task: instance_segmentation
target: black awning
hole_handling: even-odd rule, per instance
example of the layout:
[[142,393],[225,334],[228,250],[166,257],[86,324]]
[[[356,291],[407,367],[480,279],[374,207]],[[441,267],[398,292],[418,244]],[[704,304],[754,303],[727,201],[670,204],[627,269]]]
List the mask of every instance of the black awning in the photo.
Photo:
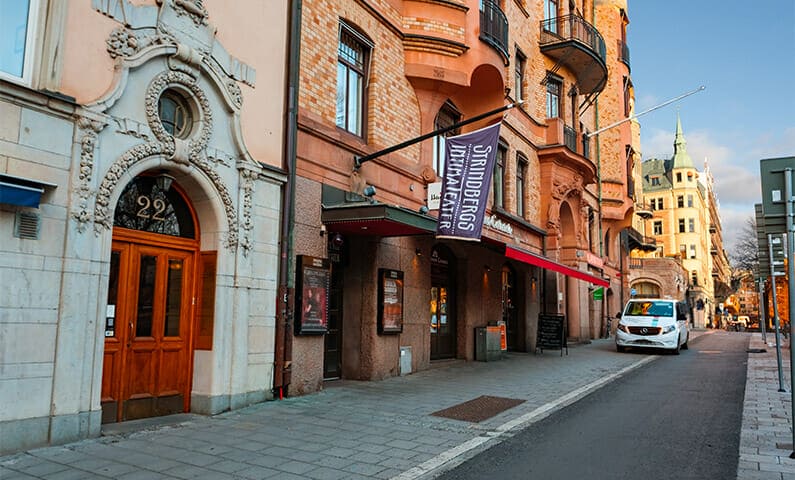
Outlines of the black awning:
[[334,205],[330,206],[324,206],[321,215],[321,219],[329,231],[352,235],[382,236],[386,237],[433,234],[436,232],[436,218],[416,212],[403,207],[386,205],[379,203],[360,202]]

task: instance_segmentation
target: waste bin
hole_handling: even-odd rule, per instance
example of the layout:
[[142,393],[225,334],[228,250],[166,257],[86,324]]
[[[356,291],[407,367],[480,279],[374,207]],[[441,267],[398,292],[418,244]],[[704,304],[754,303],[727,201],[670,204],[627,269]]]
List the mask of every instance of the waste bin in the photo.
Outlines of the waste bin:
[[500,360],[502,356],[500,341],[500,331],[498,327],[475,327],[475,361],[493,361]]

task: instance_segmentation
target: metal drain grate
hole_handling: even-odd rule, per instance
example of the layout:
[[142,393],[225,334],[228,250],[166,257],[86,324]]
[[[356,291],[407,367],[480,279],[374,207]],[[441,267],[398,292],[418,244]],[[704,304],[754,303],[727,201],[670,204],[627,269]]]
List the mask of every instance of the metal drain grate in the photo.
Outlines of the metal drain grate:
[[433,413],[430,415],[477,423],[492,417],[504,411],[514,407],[524,402],[525,400],[507,398],[490,396],[481,396],[471,400]]
[[747,351],[747,353],[766,353],[766,349],[762,348],[749,348]]

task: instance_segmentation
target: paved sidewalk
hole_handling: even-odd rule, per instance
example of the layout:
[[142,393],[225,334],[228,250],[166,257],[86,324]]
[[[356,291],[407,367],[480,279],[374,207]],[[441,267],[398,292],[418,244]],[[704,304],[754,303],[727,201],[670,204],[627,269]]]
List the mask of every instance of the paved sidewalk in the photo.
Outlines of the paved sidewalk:
[[740,458],[738,468],[737,480],[795,480],[795,460],[788,458],[793,449],[792,424],[792,407],[790,389],[790,352],[787,341],[782,340],[782,356],[783,384],[786,392],[779,392],[778,370],[774,335],[767,333],[768,344],[763,343],[761,333],[752,333],[749,347],[749,351],[765,349],[765,353],[749,353],[740,447]]
[[[570,348],[568,357],[551,350],[543,354],[509,354],[501,361],[485,363],[454,361],[412,375],[375,382],[332,382],[319,394],[274,401],[211,417],[185,415],[121,424],[104,429],[105,436],[58,447],[47,447],[0,458],[0,480],[139,479],[395,479],[402,480],[431,478],[439,470],[459,463],[628,372],[660,357],[635,353],[616,355],[612,338]],[[787,458],[789,451],[775,450],[775,442],[790,442],[787,417],[780,413],[790,396],[777,393],[774,349],[765,354],[750,354],[742,438],[739,480],[764,479],[795,480],[795,463]],[[478,424],[429,415],[435,411],[472,400],[482,394],[525,401]],[[772,358],[772,374],[758,367],[768,368]],[[708,332],[693,332],[694,337]],[[774,388],[769,396],[771,378]]]

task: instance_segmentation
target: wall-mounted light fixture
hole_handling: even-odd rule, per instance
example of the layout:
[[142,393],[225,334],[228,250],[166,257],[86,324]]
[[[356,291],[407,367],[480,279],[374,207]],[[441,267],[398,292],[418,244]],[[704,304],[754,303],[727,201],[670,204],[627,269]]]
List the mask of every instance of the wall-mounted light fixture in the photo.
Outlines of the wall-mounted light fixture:
[[163,192],[168,192],[172,184],[175,179],[174,177],[165,172],[161,172],[156,178],[155,176],[155,181],[159,189]]
[[423,215],[428,213],[429,212],[429,208],[426,206],[424,205],[419,208],[418,212]]
[[415,255],[419,257],[422,256],[422,250],[418,247],[416,248],[415,249]]
[[491,271],[491,267],[488,265],[484,265],[484,272],[489,272]]
[[320,227],[320,231],[319,233],[321,237],[324,236],[327,230],[327,229],[324,223]]
[[368,185],[368,186],[364,188],[363,193],[364,196],[369,198],[373,197],[376,193],[376,189],[373,185]]
[[331,238],[331,242],[334,247],[336,248],[340,248],[343,246],[344,242],[344,238],[342,234],[338,233],[334,233],[334,234]]

